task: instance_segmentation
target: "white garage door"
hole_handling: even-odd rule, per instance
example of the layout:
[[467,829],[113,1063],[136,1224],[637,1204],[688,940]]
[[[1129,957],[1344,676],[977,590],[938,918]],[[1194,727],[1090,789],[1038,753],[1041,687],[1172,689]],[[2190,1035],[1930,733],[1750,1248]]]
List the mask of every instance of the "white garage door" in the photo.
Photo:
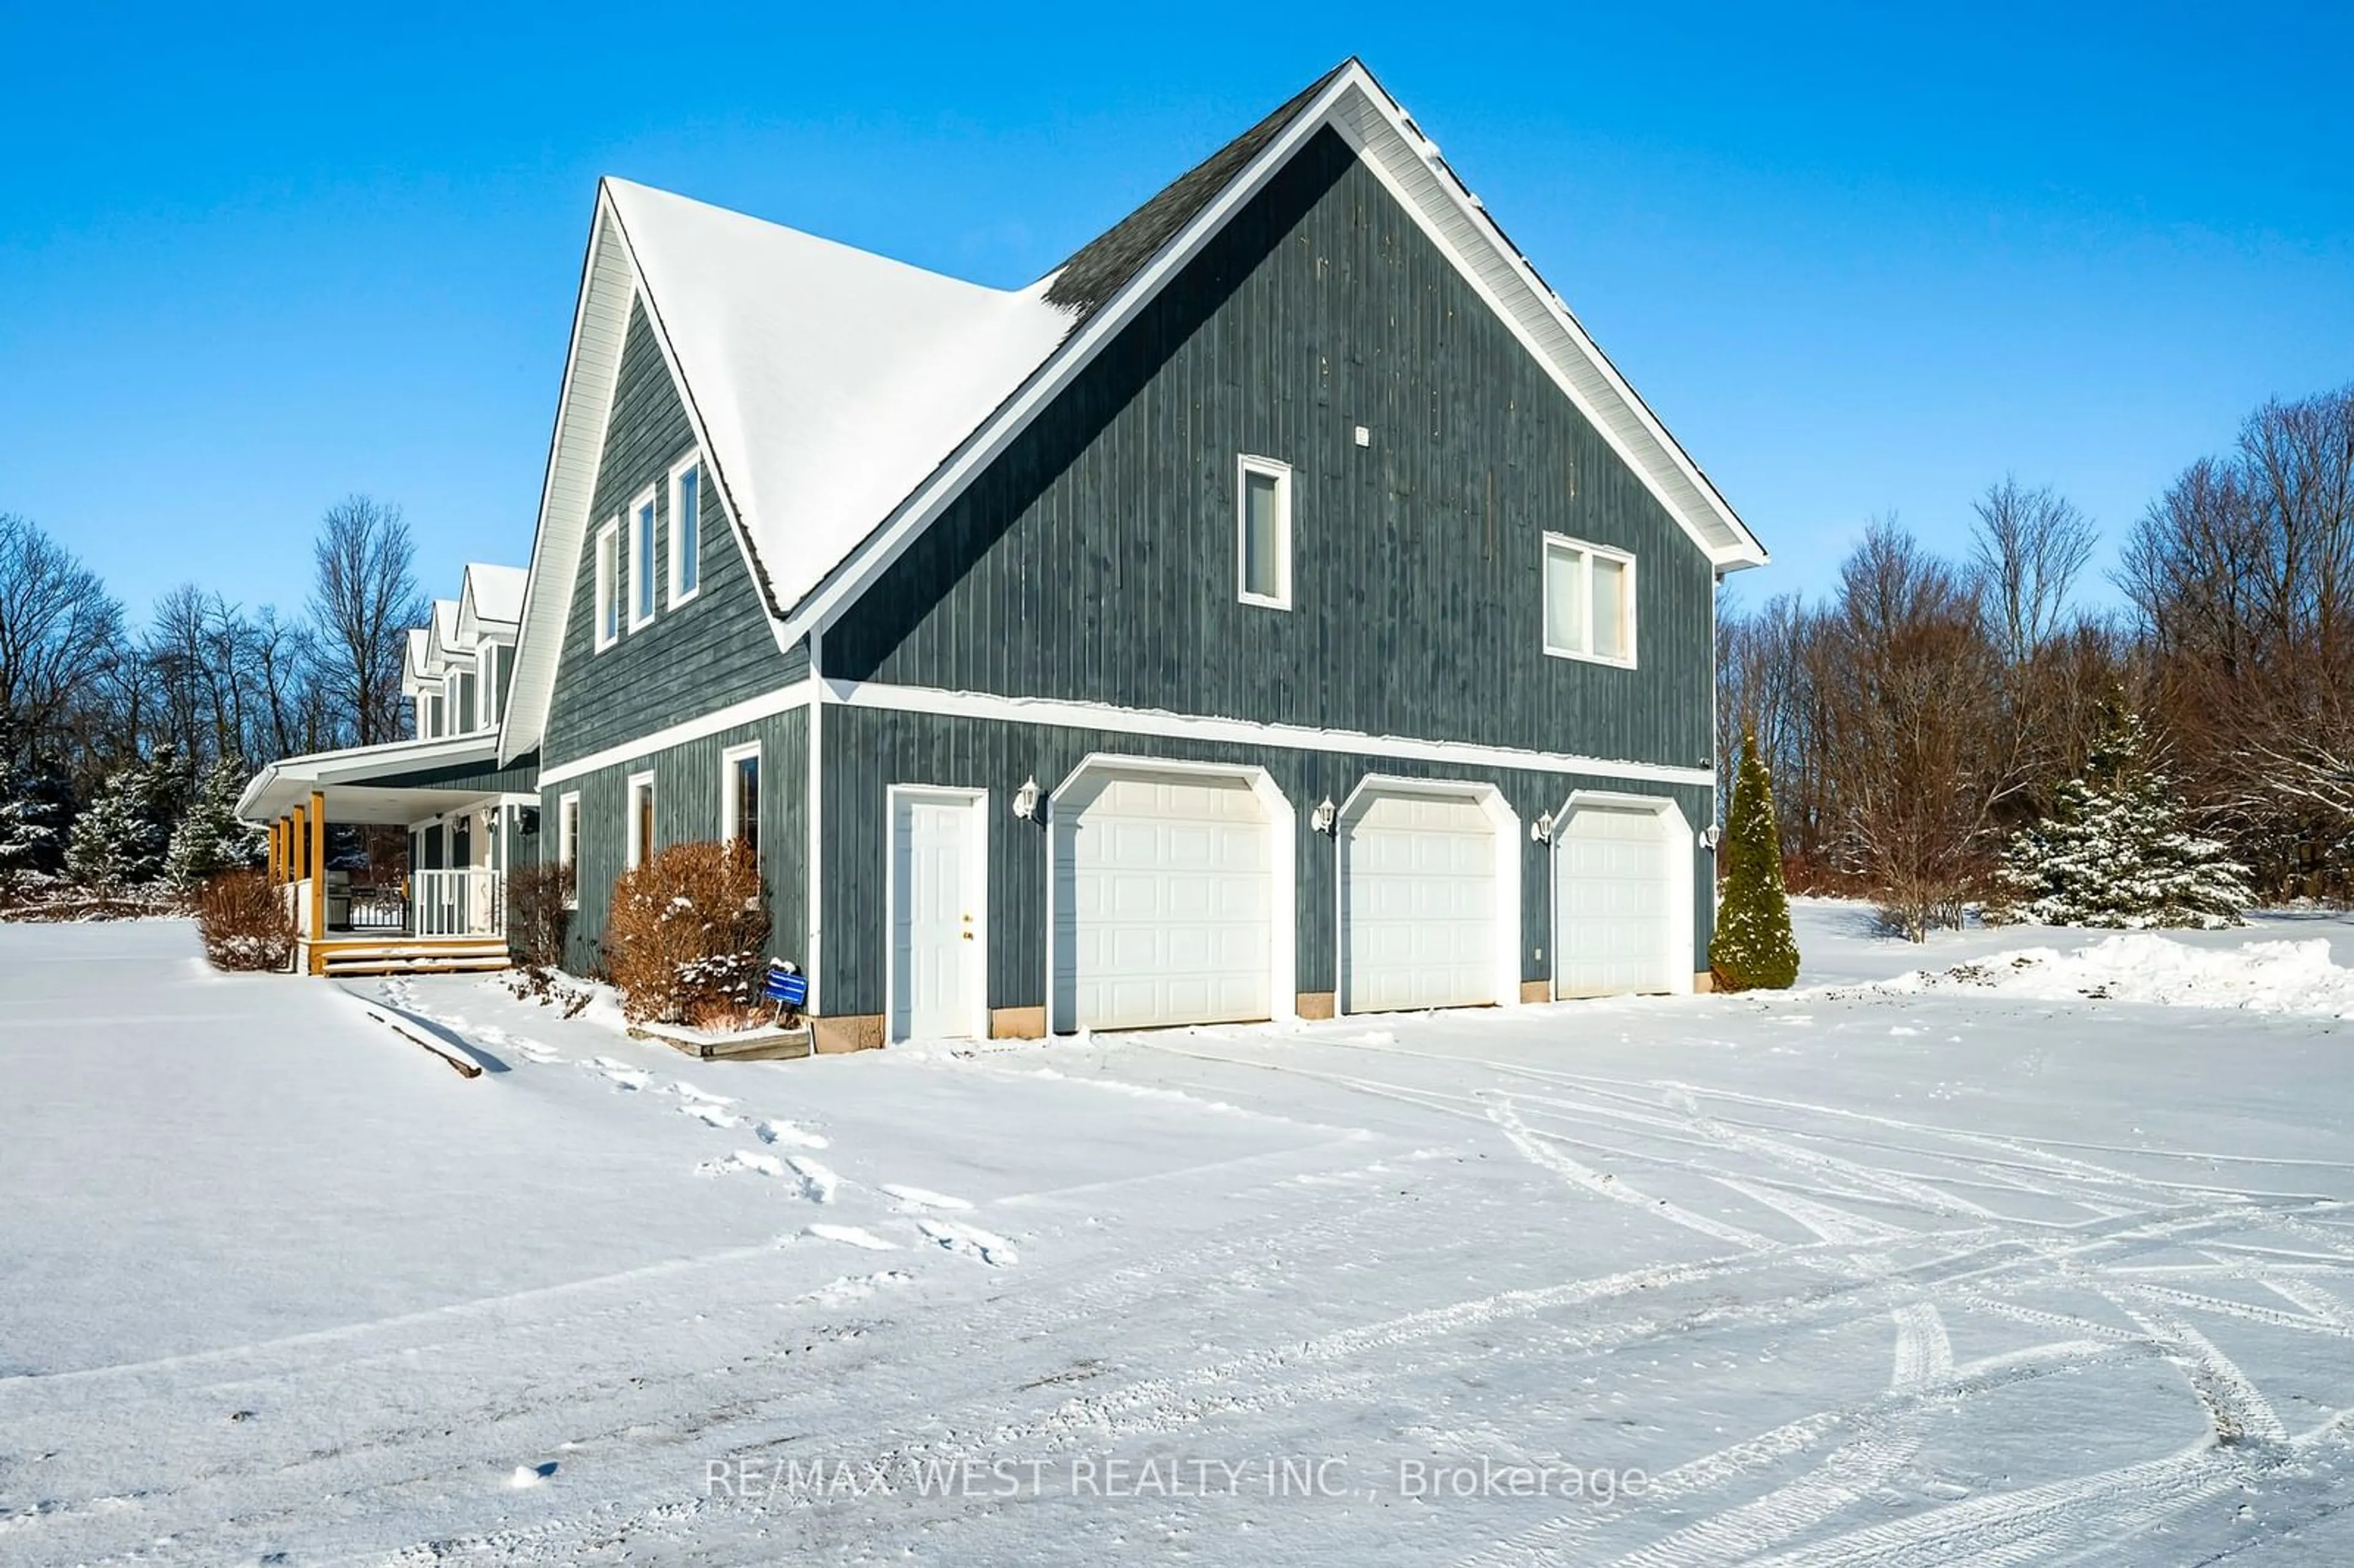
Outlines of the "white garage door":
[[1055,1027],[1103,1029],[1267,1019],[1271,1016],[1271,831],[1259,799],[1242,781],[1193,774],[1121,771],[1091,776],[1055,803]]
[[1555,834],[1556,929],[1555,995],[1564,997],[1679,991],[1690,980],[1689,930],[1677,941],[1672,927],[1680,906],[1670,878],[1678,873],[1667,838],[1669,825],[1659,815],[1644,809],[1581,804]]
[[1488,1004],[1497,1001],[1497,830],[1476,800],[1409,793],[1375,794],[1344,827],[1341,854],[1341,1008],[1352,1012]]

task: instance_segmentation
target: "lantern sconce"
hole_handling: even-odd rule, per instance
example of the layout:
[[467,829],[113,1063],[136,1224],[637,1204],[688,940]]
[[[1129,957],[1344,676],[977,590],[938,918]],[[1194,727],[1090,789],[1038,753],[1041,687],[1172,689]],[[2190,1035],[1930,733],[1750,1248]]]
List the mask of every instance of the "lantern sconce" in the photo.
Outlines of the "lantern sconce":
[[1712,851],[1717,848],[1722,839],[1722,828],[1717,824],[1712,823],[1704,829],[1701,836],[1702,845]]
[[1016,819],[1030,821],[1034,819],[1040,798],[1040,789],[1034,776],[1027,778],[1013,797],[1012,810]]
[[1551,842],[1554,824],[1553,816],[1549,811],[1539,815],[1530,825],[1530,836],[1532,842],[1547,843]]
[[1337,815],[1337,809],[1328,794],[1312,810],[1310,821],[1312,831],[1320,834],[1331,835],[1334,832]]

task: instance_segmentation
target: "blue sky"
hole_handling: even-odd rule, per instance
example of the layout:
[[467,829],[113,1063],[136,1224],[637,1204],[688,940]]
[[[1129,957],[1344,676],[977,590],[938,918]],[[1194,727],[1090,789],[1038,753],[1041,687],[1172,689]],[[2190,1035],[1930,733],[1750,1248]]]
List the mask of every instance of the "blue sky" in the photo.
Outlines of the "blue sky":
[[1878,6],[1770,16],[1753,6],[1545,8],[1517,16],[1445,7],[1004,8],[602,6],[545,8],[10,7],[0,11],[0,508],[31,514],[101,570],[135,612],[184,579],[252,603],[301,601],[317,514],[355,489],[400,503],[416,532],[426,588],[451,593],[464,558],[526,560],[596,175],[614,172],[994,285],[1026,282],[1341,56],[1360,53],[1396,94],[1777,556],[1750,589],[1820,588],[1868,518],[1891,513],[1937,544],[1956,542],[1974,494],[2006,471],[2059,486],[2115,533],[2190,460],[2224,446],[2251,407],[2354,381],[2353,7]]

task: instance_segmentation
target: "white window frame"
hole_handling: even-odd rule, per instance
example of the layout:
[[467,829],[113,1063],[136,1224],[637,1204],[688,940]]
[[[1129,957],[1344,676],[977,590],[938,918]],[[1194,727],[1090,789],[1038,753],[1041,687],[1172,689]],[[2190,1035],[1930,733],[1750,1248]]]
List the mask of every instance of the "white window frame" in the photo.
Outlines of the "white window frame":
[[[1543,535],[1539,564],[1540,633],[1545,653],[1551,656],[1630,669],[1637,667],[1637,559],[1631,552],[1549,532]],[[1574,554],[1585,612],[1581,619],[1583,646],[1572,648],[1554,644],[1545,622],[1545,609],[1550,601],[1548,577],[1555,552]],[[1592,562],[1598,556],[1624,565],[1622,607],[1624,655],[1611,655],[1594,652],[1595,611]]]
[[625,789],[625,869],[633,870],[642,864],[652,847],[641,842],[641,814],[638,805],[639,791],[642,789],[652,800],[654,812],[659,812],[659,799],[655,792],[656,775],[650,770],[629,775]]
[[[707,513],[708,471],[698,450],[673,466],[667,480],[670,520],[667,545],[667,603],[672,609],[691,601],[699,595],[701,586],[699,551]],[[696,539],[695,581],[692,587],[682,588],[683,567],[686,562],[679,523],[683,512],[681,500],[684,478],[690,472],[697,474]]]
[[[629,592],[626,620],[628,630],[634,632],[652,623],[660,605],[654,583],[640,581],[641,569],[659,569],[660,549],[658,538],[650,539],[644,552],[639,548],[638,525],[642,513],[646,516],[646,527],[658,536],[661,530],[658,503],[659,486],[649,486],[632,500],[623,518],[623,541],[628,559],[626,572]],[[639,613],[642,603],[646,607],[643,614]]]
[[[733,844],[738,837],[738,809],[734,782],[736,766],[747,758],[761,767],[761,744],[756,740],[726,748],[721,753],[719,776],[721,842]],[[760,826],[765,832],[765,821]]]
[[580,829],[581,794],[576,790],[559,796],[556,824],[556,860],[559,867],[574,872],[572,890],[567,897],[566,906],[570,909],[578,907],[577,857],[576,846]]
[[[1278,460],[1244,453],[1238,460],[1235,493],[1236,534],[1235,580],[1239,602],[1288,611],[1292,607],[1293,592],[1292,467]],[[1247,580],[1248,486],[1253,474],[1272,478],[1276,482],[1278,592],[1272,596],[1252,592]]]
[[618,642],[622,620],[618,596],[620,591],[620,520],[617,517],[605,523],[598,531],[593,568],[595,575],[595,604],[594,647],[599,652]]
[[485,730],[496,727],[496,644],[485,644],[478,652],[476,658],[477,698],[477,728]]

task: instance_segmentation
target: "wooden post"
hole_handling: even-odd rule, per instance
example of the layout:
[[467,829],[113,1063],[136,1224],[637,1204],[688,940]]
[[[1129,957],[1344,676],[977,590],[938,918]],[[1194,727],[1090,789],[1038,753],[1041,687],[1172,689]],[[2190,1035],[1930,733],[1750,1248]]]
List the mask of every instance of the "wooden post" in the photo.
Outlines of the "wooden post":
[[291,839],[287,880],[292,882],[301,880],[307,874],[302,859],[308,844],[306,809],[299,804],[290,812],[289,821]]
[[313,944],[311,969],[314,973],[324,973],[324,953],[318,946],[325,935],[325,871],[324,866],[325,832],[323,792],[315,790],[311,793],[310,835],[308,864],[311,895],[310,932]]
[[278,849],[277,825],[274,821],[268,826],[265,863],[266,876],[274,886],[276,877],[276,866]]

